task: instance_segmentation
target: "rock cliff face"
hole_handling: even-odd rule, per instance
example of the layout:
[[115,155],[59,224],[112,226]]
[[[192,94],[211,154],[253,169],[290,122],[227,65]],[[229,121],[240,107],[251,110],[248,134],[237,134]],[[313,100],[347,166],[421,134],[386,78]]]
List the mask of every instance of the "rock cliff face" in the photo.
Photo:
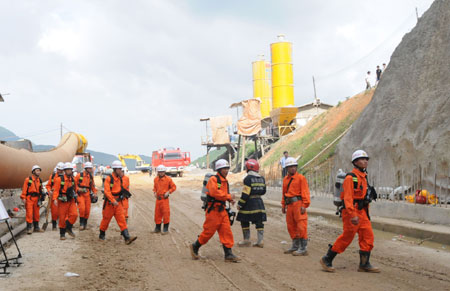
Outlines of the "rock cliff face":
[[352,152],[357,149],[365,149],[372,158],[369,167],[369,172],[374,178],[392,186],[401,183],[401,176],[407,174],[408,181],[414,176],[413,171],[422,172],[422,179],[430,181],[434,178],[434,172],[437,168],[438,180],[449,176],[450,150],[450,0],[436,0],[429,9],[419,20],[415,28],[403,37],[401,42],[392,55],[390,62],[379,83],[371,102],[338,145],[336,159],[336,167],[352,167],[349,162]]

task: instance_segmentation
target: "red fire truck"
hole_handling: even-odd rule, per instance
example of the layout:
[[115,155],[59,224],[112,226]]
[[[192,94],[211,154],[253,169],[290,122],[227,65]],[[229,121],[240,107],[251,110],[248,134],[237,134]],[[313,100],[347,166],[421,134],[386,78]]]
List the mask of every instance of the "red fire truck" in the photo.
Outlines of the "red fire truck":
[[152,156],[152,170],[156,175],[156,167],[160,165],[164,165],[167,169],[167,174],[170,175],[182,177],[185,167],[189,165],[191,162],[190,152],[183,152],[178,148],[165,148],[157,151],[153,151]]

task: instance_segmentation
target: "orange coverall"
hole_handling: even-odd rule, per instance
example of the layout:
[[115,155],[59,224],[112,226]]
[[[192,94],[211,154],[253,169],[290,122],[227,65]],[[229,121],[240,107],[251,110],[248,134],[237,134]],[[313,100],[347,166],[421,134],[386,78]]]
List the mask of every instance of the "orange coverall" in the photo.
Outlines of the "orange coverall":
[[39,222],[40,218],[38,202],[40,198],[40,195],[42,188],[39,178],[32,175],[31,178],[31,186],[30,183],[30,177],[27,177],[24,182],[20,198],[26,200],[25,206],[26,210],[26,222],[28,223]]
[[78,206],[80,218],[88,219],[90,214],[91,204],[90,191],[96,194],[97,192],[94,181],[90,174],[86,171],[83,172],[83,177],[81,177],[81,173],[76,176],[75,181],[78,191]]
[[227,211],[225,209],[225,201],[231,201],[231,195],[229,194],[228,183],[226,179],[219,175],[221,182],[221,186],[219,190],[216,176],[212,176],[209,180],[206,186],[208,195],[217,200],[223,202],[223,206],[219,203],[215,202],[212,209],[210,211],[209,209],[212,203],[209,203],[205,214],[205,220],[202,232],[198,238],[199,243],[202,245],[206,244],[216,231],[218,232],[221,243],[228,248],[232,248],[234,244],[234,240]]
[[[126,220],[127,219],[128,219],[129,200],[129,199],[130,198],[125,198],[119,202],[122,206],[124,210]],[[129,182],[129,177],[124,175],[122,178],[123,188],[129,191],[130,181]]]
[[[104,190],[105,198],[102,215],[103,215],[102,220],[100,224],[100,231],[106,231],[112,218],[114,217],[121,231],[127,229],[127,225],[125,217],[125,211],[122,204],[115,199],[119,199],[119,194],[121,191],[122,179],[116,175],[116,172],[111,175],[114,181],[112,189],[111,186],[111,177],[107,176],[104,183]],[[112,204],[117,202],[119,203],[115,206]]]
[[66,202],[61,201],[61,200],[57,198],[61,195],[62,196],[66,196],[68,188],[72,187],[77,194],[77,187],[73,176],[69,177],[64,174],[62,178],[58,176],[54,179],[55,184],[54,185],[53,200],[57,200],[58,205],[59,221],[59,228],[66,228],[66,218],[72,226],[76,222],[78,215],[75,199],[71,199]]
[[[58,212],[58,206],[54,204],[54,202],[53,195],[50,197],[49,195],[50,201],[50,205],[52,221],[54,221],[58,220],[59,215]],[[49,179],[46,185],[47,192],[50,194],[54,189],[55,179],[58,175],[57,173],[53,173],[49,178]]]
[[162,178],[158,176],[154,178],[154,185],[153,190],[156,194],[155,213],[154,219],[156,224],[161,224],[164,220],[164,224],[168,224],[170,221],[170,210],[169,199],[163,197],[168,191],[171,195],[176,189],[176,186],[171,178],[165,175]]
[[[367,174],[355,168],[352,171],[357,177],[358,182],[357,189],[354,189],[353,178],[352,176],[347,176],[344,181],[343,186],[343,191],[341,194],[341,200],[345,203],[345,207],[342,211],[343,232],[337,239],[331,250],[337,253],[342,253],[352,241],[356,233],[358,233],[359,243],[361,251],[371,251],[373,248],[374,240],[374,236],[371,224],[366,211],[364,208],[359,210],[356,202],[355,204],[354,199],[364,199],[367,189]],[[355,216],[359,217],[359,221],[358,225],[352,225],[351,220]]]
[[[298,173],[296,173],[292,176],[289,174],[284,177],[283,182],[283,194],[281,203],[283,208],[287,207],[286,212],[286,216],[287,228],[291,238],[293,239],[297,238],[308,239],[307,230],[307,220],[308,218],[306,210],[304,214],[301,214],[301,207],[307,208],[310,204],[310,193],[307,181],[305,177]],[[292,197],[297,197],[301,197],[301,200],[286,205],[285,198]],[[291,179],[293,180],[290,184],[288,190],[288,185]]]

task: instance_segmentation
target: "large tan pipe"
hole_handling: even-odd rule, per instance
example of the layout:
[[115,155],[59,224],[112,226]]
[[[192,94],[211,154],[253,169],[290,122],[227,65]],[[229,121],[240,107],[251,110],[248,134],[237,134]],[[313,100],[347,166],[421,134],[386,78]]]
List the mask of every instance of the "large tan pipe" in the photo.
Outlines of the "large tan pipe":
[[43,152],[33,152],[23,149],[17,149],[4,145],[0,145],[0,189],[4,189],[21,188],[26,177],[31,175],[31,170],[32,166],[37,164],[42,168],[41,177],[42,181],[46,181],[54,169],[54,168],[58,162],[71,162],[76,153],[81,141],[80,136],[75,133],[67,133],[62,138],[58,146],[49,151]]

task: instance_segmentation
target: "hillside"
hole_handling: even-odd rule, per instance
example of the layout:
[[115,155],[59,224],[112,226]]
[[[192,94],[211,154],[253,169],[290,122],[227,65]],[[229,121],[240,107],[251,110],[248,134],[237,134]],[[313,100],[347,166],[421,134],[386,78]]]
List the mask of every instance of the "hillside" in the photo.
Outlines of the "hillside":
[[418,179],[438,180],[442,178],[442,185],[448,185],[448,179],[450,156],[450,73],[450,0],[436,0],[419,20],[415,28],[404,37],[392,55],[389,64],[379,84],[372,101],[348,133],[338,145],[336,159],[338,165],[344,164],[355,148],[364,148],[372,158],[369,164],[369,171],[375,179],[385,185],[409,184]]
[[[278,163],[284,151],[288,151],[290,156],[296,157],[300,156],[299,161],[299,167],[303,166],[328,146],[350,127],[370,101],[375,90],[374,89],[357,94],[354,96],[316,117],[294,133],[281,139],[275,145],[261,160],[262,166],[266,172],[271,170],[275,171],[278,167]],[[321,164],[335,153],[336,143],[321,154],[315,161],[313,165]]]

